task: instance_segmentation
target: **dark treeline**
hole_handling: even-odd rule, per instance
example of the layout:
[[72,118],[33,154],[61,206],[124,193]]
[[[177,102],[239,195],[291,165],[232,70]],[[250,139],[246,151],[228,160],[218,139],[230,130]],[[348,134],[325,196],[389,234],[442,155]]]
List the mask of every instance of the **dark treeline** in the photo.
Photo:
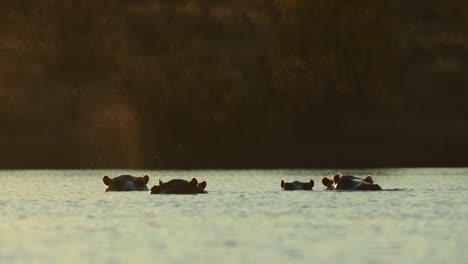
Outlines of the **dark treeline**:
[[234,1],[190,0],[106,0],[37,0],[23,1],[7,0],[0,3],[0,168],[215,168],[413,166],[467,166],[468,110],[468,0],[245,0]]

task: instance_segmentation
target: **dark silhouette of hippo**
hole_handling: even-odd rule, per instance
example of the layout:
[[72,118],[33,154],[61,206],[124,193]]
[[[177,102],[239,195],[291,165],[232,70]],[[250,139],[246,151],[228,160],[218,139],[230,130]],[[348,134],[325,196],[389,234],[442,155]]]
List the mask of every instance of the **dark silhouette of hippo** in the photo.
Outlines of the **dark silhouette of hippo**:
[[205,189],[208,184],[204,181],[199,183],[196,178],[192,178],[191,181],[188,181],[180,179],[174,179],[167,182],[163,182],[162,180],[159,180],[159,185],[154,185],[151,189],[151,194],[189,194],[206,193]]
[[281,183],[281,188],[284,190],[312,190],[312,189],[314,185],[314,181],[312,180],[311,180],[308,182],[301,182],[297,181],[289,182],[284,182],[284,180],[282,180]]
[[374,184],[372,177],[368,175],[363,178],[361,178],[354,176],[346,176],[340,173],[338,173],[333,176],[333,179],[329,179],[325,176],[322,180],[323,185],[326,186],[327,191],[328,190],[367,190],[371,191],[382,190],[382,189],[378,184]]
[[149,176],[145,175],[142,177],[137,177],[129,175],[123,175],[113,178],[111,178],[106,175],[103,178],[103,183],[109,187],[105,190],[106,192],[113,191],[148,191],[147,184],[149,180]]

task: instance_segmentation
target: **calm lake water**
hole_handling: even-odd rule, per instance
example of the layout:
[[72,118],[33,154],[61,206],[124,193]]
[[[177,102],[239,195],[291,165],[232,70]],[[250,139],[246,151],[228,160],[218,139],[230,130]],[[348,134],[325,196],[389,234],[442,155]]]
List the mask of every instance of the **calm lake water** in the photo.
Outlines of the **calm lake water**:
[[[56,170],[0,171],[0,263],[159,263],[387,263],[466,263],[468,256],[468,169],[367,169],[363,170],[339,170],[345,173],[359,175],[371,174],[382,188],[400,190],[376,192],[344,192],[322,191],[321,178],[337,171],[325,170],[210,170],[202,171]],[[159,179],[168,180],[175,178],[189,179],[195,177],[208,182],[207,194],[191,195],[151,195],[147,192],[104,193],[103,175],[115,176],[128,173],[135,175],[150,174],[149,188]],[[281,178],[289,181],[314,179],[314,191],[285,192],[280,189]]]

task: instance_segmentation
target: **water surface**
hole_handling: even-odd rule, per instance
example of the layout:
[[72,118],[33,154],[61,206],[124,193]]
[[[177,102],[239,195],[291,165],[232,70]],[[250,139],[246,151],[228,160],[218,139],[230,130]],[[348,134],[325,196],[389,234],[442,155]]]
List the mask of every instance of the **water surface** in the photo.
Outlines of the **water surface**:
[[[347,173],[358,175],[371,174],[384,189],[400,189],[396,191],[368,192],[342,192],[322,191],[321,178],[336,172],[328,170],[214,170],[198,171],[56,170],[0,171],[0,263],[146,263],[151,262],[174,263],[287,263],[466,263],[468,243],[468,169],[370,169],[366,170],[341,170]],[[151,195],[147,192],[105,193],[102,178],[106,174],[113,177],[121,174],[150,175],[149,187],[157,183],[158,178],[165,180],[196,177],[208,181],[207,194],[191,195]],[[289,181],[314,179],[314,191],[285,192],[280,189],[281,178]]]

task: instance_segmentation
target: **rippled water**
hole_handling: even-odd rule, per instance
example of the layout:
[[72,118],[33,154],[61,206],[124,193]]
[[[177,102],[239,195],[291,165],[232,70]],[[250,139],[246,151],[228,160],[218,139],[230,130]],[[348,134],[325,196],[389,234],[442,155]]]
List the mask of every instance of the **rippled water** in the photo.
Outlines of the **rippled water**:
[[[74,263],[125,263],[131,262],[198,263],[318,263],[322,262],[343,263],[466,263],[468,243],[468,169],[370,169],[366,170],[341,170],[347,173],[357,175],[371,174],[384,189],[401,189],[394,191],[372,192],[339,192],[323,191],[321,177],[336,172],[323,170],[143,171],[116,170],[112,171],[85,170],[53,171],[0,171],[0,263]],[[115,176],[127,173],[137,175],[150,174],[149,188],[160,178],[164,180],[195,177],[208,182],[207,194],[191,195],[151,195],[147,192],[104,193],[103,175]],[[315,180],[314,191],[285,192],[280,189],[280,179],[291,180]]]

